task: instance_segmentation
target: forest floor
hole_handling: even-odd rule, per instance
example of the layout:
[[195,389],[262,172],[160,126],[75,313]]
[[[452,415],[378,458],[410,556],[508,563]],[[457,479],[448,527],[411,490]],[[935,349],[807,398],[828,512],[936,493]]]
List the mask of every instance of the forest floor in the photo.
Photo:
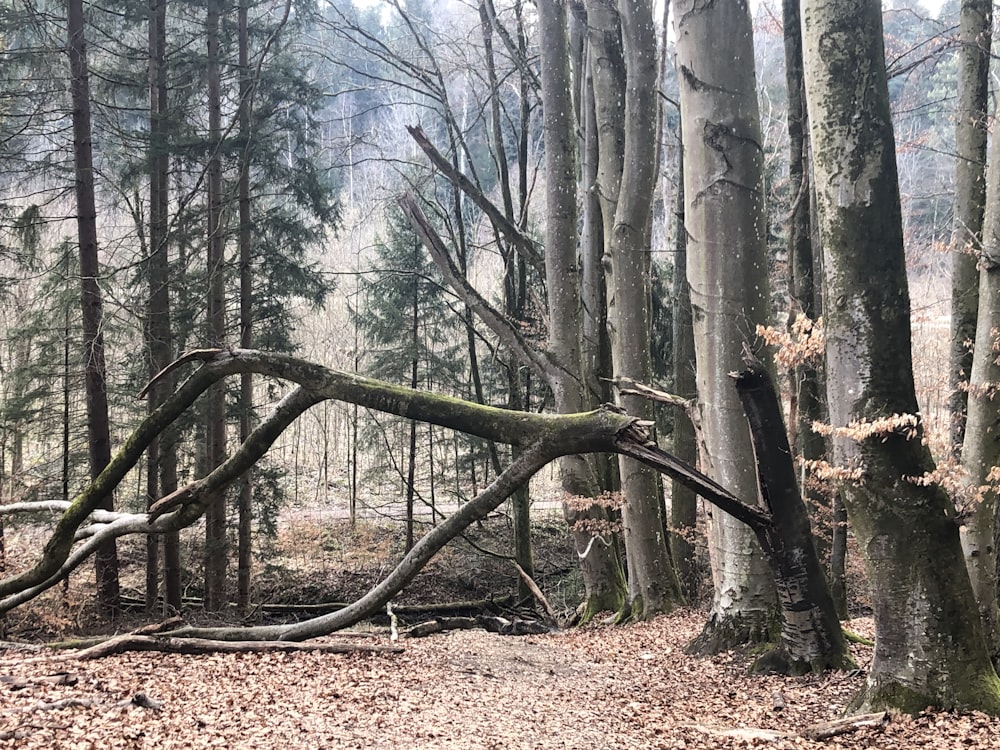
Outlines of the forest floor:
[[[704,610],[690,607],[648,622],[619,626],[601,624],[541,635],[503,636],[479,630],[458,630],[423,638],[403,638],[401,653],[179,654],[127,653],[90,661],[78,661],[70,650],[53,652],[37,644],[0,649],[0,747],[20,750],[134,748],[451,748],[467,750],[549,748],[838,748],[854,750],[905,748],[1000,748],[994,724],[987,715],[928,712],[917,717],[898,717],[821,741],[809,740],[811,728],[839,717],[862,685],[872,649],[853,646],[859,671],[796,678],[748,675],[749,653],[733,652],[705,658],[686,655],[685,648],[706,620]],[[369,528],[348,531],[294,524],[279,537],[281,566],[272,567],[272,599],[282,592],[291,600],[351,598],[383,574],[389,548],[398,542],[398,533]],[[510,583],[498,574],[505,564],[452,548],[411,586],[409,601],[472,598]],[[87,594],[83,574],[67,598],[52,597],[9,622],[11,639],[42,641],[97,629],[72,598]],[[573,581],[566,578],[565,534],[554,528],[538,547],[539,576],[555,601],[573,599]],[[378,624],[317,642],[390,645],[388,630]],[[861,617],[847,626],[870,637],[872,621]],[[126,630],[140,622],[135,617],[116,626]]]

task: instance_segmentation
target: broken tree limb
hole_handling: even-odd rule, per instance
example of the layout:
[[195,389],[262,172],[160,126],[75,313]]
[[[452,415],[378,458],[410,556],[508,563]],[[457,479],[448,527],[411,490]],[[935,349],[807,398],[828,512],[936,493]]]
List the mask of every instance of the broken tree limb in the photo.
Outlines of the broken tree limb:
[[398,197],[397,202],[414,231],[420,238],[438,269],[456,295],[474,312],[481,321],[503,341],[523,362],[532,367],[538,375],[547,381],[552,381],[555,368],[561,369],[549,353],[534,346],[525,340],[520,331],[510,323],[506,316],[487,301],[465,277],[458,267],[437,231],[427,218],[412,193]]
[[551,626],[558,627],[559,620],[554,610],[544,594],[530,575],[515,561],[514,565],[519,575],[542,608]]
[[[426,534],[387,577],[359,600],[341,610],[299,623],[249,628],[204,629],[181,628],[166,635],[235,641],[272,639],[298,641],[325,635],[353,624],[382,609],[445,544],[478,519],[482,519],[549,462],[559,457],[595,452],[615,452],[634,457],[685,484],[708,501],[754,528],[760,539],[781,539],[772,534],[773,518],[766,510],[748,505],[703,474],[654,445],[641,421],[610,408],[575,414],[540,414],[510,411],[392,385],[356,375],[338,372],[294,357],[237,349],[199,353],[202,364],[130,437],[104,474],[68,507],[45,548],[42,561],[27,573],[0,581],[0,612],[9,609],[58,581],[104,539],[129,533],[157,533],[193,523],[233,480],[261,457],[280,432],[308,407],[325,399],[334,399],[457,430],[521,448],[518,456],[482,493]],[[184,502],[152,521],[146,514],[118,514],[104,526],[95,524],[93,535],[73,550],[77,529],[95,508],[96,501],[116,485],[125,470],[139,459],[157,429],[165,426],[210,385],[227,376],[248,371],[299,384],[224,464],[194,484]]]
[[491,202],[472,181],[450,163],[438,150],[419,126],[407,126],[407,130],[413,139],[434,165],[451,183],[465,194],[485,213],[496,230],[506,238],[524,260],[535,269],[541,278],[545,278],[545,266],[539,247],[505,216],[503,211]]
[[312,651],[327,653],[399,653],[404,650],[402,646],[355,643],[317,643],[303,644],[269,640],[265,641],[224,641],[196,638],[180,638],[161,635],[138,635],[128,634],[116,637],[76,653],[72,657],[78,660],[91,660],[125,652],[148,651],[194,655],[217,653],[258,653]]
[[[816,672],[853,666],[823,569],[814,544],[808,513],[799,491],[795,469],[779,402],[772,379],[763,364],[748,352],[744,356],[746,370],[734,375],[735,383],[749,426],[753,447],[762,505],[771,513],[772,523],[753,528],[773,571],[782,615],[780,655],[792,673]],[[777,661],[766,657],[761,660],[773,668]]]
[[805,729],[800,733],[802,737],[816,741],[824,740],[861,729],[874,728],[881,728],[887,725],[891,719],[888,712],[880,712],[847,717],[811,726]]

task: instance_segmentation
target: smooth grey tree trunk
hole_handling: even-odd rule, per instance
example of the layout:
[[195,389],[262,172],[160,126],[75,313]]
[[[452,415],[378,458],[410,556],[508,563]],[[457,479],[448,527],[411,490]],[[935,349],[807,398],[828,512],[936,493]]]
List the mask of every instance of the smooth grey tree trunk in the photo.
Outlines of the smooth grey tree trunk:
[[[762,145],[755,79],[751,21],[746,4],[737,2],[709,3],[682,0],[675,5],[677,50],[684,150],[685,223],[687,234],[687,275],[690,286],[697,368],[698,408],[704,439],[703,471],[741,498],[757,498],[757,482],[753,452],[741,405],[728,374],[741,369],[743,347],[755,340],[757,324],[767,324],[768,296]],[[776,596],[768,565],[751,530],[718,510],[712,512],[709,536],[714,592],[710,621],[692,648],[704,652],[723,650],[740,643],[776,640],[778,630]]]
[[961,451],[964,438],[968,396],[964,386],[970,380],[973,366],[973,351],[970,344],[976,340],[980,277],[977,261],[983,237],[983,226],[986,198],[986,179],[989,73],[992,27],[992,0],[960,0],[960,43],[958,55],[958,101],[955,132],[956,144],[953,233],[951,239],[952,261],[952,299],[950,385],[951,436],[954,451]]
[[[582,373],[582,314],[580,292],[580,267],[577,257],[577,227],[575,138],[567,39],[567,19],[564,5],[554,0],[538,0],[543,102],[543,131],[545,140],[546,206],[546,246],[545,259],[550,327],[549,332],[549,351],[562,367],[550,379],[557,410],[563,414],[582,410],[587,400]],[[624,602],[624,578],[614,547],[599,528],[588,528],[587,520],[604,521],[604,511],[598,506],[578,510],[567,503],[565,510],[581,561],[586,591],[583,615],[584,621],[601,611],[618,611]],[[559,460],[563,491],[571,497],[594,498],[600,493],[591,466],[583,456],[567,456]]]
[[[836,461],[859,479],[845,495],[852,526],[868,567],[876,625],[876,646],[865,689],[854,704],[861,709],[886,707],[914,713],[929,705],[945,709],[968,708],[1000,713],[1000,682],[991,663],[962,553],[953,505],[941,487],[913,482],[935,468],[928,449],[923,443],[912,371],[910,317],[894,142],[885,69],[881,9],[879,0],[804,0],[803,9],[805,75],[824,258],[827,383]],[[871,424],[882,419],[884,426],[860,430],[857,422]]]
[[[616,5],[599,0],[587,2],[598,137],[599,166],[596,189],[600,197],[603,222],[608,305],[614,375],[645,383],[652,382],[652,370],[649,321],[651,207],[655,189],[658,59],[652,4],[646,0],[622,0]],[[670,558],[659,496],[661,480],[655,472],[631,458],[619,457],[623,501],[622,518],[628,572],[629,614],[642,619],[672,609],[681,599],[679,583]],[[653,419],[652,402],[640,396],[621,395],[621,403],[628,412],[645,419]]]
[[[961,458],[969,483],[969,518],[961,532],[966,563],[992,653],[1000,652],[997,603],[997,556],[994,542],[997,522],[997,478],[995,467],[1000,466],[1000,400],[996,396],[1000,375],[997,353],[1000,325],[1000,144],[995,139],[991,148],[988,181],[985,187],[985,219],[982,212],[980,148],[985,149],[985,116],[976,107],[985,105],[985,79],[991,24],[991,3],[964,2],[962,6],[962,46],[960,50],[960,108],[957,135],[960,154],[956,175],[956,263],[967,258],[978,269],[977,317],[974,330],[975,345],[967,391],[967,412]],[[960,325],[963,312],[957,288],[953,284],[953,328]],[[960,424],[962,413],[956,410],[952,417]],[[977,219],[983,220],[980,233],[973,224]]]

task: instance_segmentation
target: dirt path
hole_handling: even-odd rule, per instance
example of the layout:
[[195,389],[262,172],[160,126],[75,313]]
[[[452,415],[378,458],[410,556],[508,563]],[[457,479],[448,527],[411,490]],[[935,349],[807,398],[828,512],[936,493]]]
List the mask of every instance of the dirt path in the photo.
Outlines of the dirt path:
[[[451,748],[467,750],[542,748],[880,748],[997,748],[991,721],[980,715],[930,715],[916,719],[895,719],[885,728],[864,730],[823,743],[759,733],[724,734],[739,727],[795,733],[812,724],[837,717],[863,678],[839,674],[818,678],[747,677],[743,659],[728,655],[703,660],[683,655],[683,645],[700,629],[703,613],[683,612],[648,623],[517,638],[466,630],[405,643],[406,653],[340,656],[314,653],[194,657],[150,654],[121,655],[94,662],[40,660],[23,652],[0,652],[0,674],[30,683],[18,689],[0,685],[0,747],[35,748],[338,748]],[[163,706],[159,710],[127,704],[138,693]],[[51,685],[42,678],[64,671],[75,684]],[[771,695],[781,692],[787,707],[775,712]],[[61,708],[44,708],[66,700],[78,702]]]

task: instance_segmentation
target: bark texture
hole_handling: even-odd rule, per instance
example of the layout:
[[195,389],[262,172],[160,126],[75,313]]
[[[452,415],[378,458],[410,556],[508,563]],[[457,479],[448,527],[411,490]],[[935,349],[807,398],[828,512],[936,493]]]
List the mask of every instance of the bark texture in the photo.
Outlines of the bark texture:
[[[740,403],[727,374],[740,369],[744,344],[754,341],[756,326],[767,322],[767,276],[761,136],[754,70],[751,22],[745,2],[707,3],[684,0],[675,4],[676,32],[684,150],[685,224],[688,238],[687,275],[690,287],[696,353],[700,419],[704,437],[703,469],[718,482],[740,497],[756,497],[756,479],[752,449]],[[710,621],[694,648],[710,653],[745,641],[773,641],[776,631],[775,592],[766,561],[751,531],[724,514],[712,513],[709,542],[715,591]]]
[[961,449],[964,439],[968,393],[963,387],[972,376],[973,352],[970,344],[976,340],[980,276],[976,261],[983,240],[983,223],[987,196],[986,179],[989,71],[992,30],[992,0],[962,0],[960,7],[960,43],[958,55],[958,105],[956,115],[956,138],[954,224],[951,242],[952,256],[952,304],[950,382],[952,393],[950,401],[953,446],[956,451]]
[[[1000,653],[1000,636],[998,632],[996,531],[997,477],[990,477],[994,467],[1000,465],[1000,402],[996,398],[1000,375],[996,349],[1000,322],[1000,146],[993,142],[988,185],[983,164],[986,148],[986,106],[988,65],[992,22],[992,3],[979,0],[964,0],[961,11],[961,45],[959,55],[959,109],[956,136],[957,143],[953,283],[952,327],[954,396],[952,403],[953,437],[961,442],[961,459],[970,483],[970,494],[974,497],[962,537],[966,562],[992,653]],[[976,343],[972,351],[966,344],[971,339]]]
[[[857,699],[856,707],[890,707],[914,713],[928,705],[1000,711],[1000,682],[991,664],[962,554],[952,505],[942,489],[913,482],[934,468],[928,449],[923,445],[912,373],[909,320],[910,306],[905,271],[895,150],[886,83],[880,2],[876,0],[806,0],[803,5],[805,68],[820,222],[824,251],[828,393],[832,425],[840,430],[835,441],[835,457],[860,480],[847,495],[847,507],[871,580],[876,623],[876,646],[865,692]],[[871,424],[882,419],[885,426],[859,430],[857,423]],[[902,422],[894,415],[914,415]]]
[[[649,318],[651,204],[655,187],[657,114],[655,96],[658,74],[657,46],[651,4],[645,0],[622,0],[617,4],[596,0],[587,4],[592,55],[594,97],[596,108],[599,162],[596,189],[601,199],[612,359],[615,375],[646,383],[652,380]],[[679,583],[670,559],[659,497],[659,476],[639,463],[622,456],[619,463],[623,498],[622,517],[628,572],[630,615],[641,618],[668,611],[681,599]],[[621,396],[622,404],[629,412],[646,419],[653,419],[652,403],[640,396]]]
[[[577,255],[576,159],[574,122],[569,65],[568,27],[565,6],[553,0],[540,0],[538,5],[541,45],[541,79],[544,105],[543,126],[545,141],[546,203],[546,251],[545,256],[549,317],[549,350],[559,365],[548,378],[554,394],[557,410],[566,413],[581,411],[588,400],[583,376],[581,270]],[[603,508],[596,506],[575,510],[576,504],[566,504],[564,511],[573,531],[577,552],[580,557],[586,590],[583,616],[585,620],[602,611],[619,611],[624,601],[624,577],[613,546],[598,538],[600,525],[588,528],[588,521],[601,522],[605,520]],[[583,456],[565,456],[560,462],[563,490],[569,497],[594,498],[601,492],[591,466]]]
[[996,398],[1000,384],[1000,365],[996,359],[1000,325],[1000,143],[994,140],[991,150],[985,214],[978,261],[978,315],[975,327],[975,344],[971,370],[968,380],[967,419],[961,458],[970,483],[968,517],[962,536],[964,555],[991,650],[995,655],[1000,649],[997,604],[997,557],[995,545],[998,476],[995,467],[1000,466],[1000,401]]
[[[90,94],[83,0],[71,0],[68,4],[68,53],[70,62],[76,206],[80,264],[85,386],[88,430],[88,454],[91,479],[96,478],[110,461],[111,449],[103,327],[103,303],[99,280],[100,276],[91,123]],[[117,549],[112,539],[96,555],[95,564],[98,604],[105,613],[114,614],[118,608],[120,593]],[[106,511],[113,508],[110,494],[103,501]]]

